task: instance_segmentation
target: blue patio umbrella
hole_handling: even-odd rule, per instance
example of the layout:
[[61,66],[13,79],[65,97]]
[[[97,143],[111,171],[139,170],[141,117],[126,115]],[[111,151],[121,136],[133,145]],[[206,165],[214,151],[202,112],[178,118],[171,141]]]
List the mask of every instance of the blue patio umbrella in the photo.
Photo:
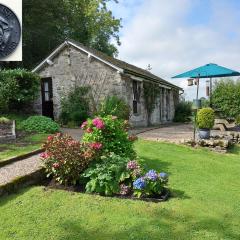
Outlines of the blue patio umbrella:
[[212,78],[225,77],[240,76],[240,73],[234,70],[229,69],[218,65],[213,63],[210,63],[205,65],[194,69],[183,73],[175,76],[172,78]]
[[[197,80],[197,90],[196,99],[198,102],[199,83],[199,79],[204,78],[210,78],[210,106],[213,104],[211,104],[212,84],[212,78],[228,77],[239,76],[240,76],[240,72],[223,67],[213,63],[210,63],[205,65],[194,69],[175,76],[171,78],[193,78]],[[195,139],[195,127],[194,129],[194,141]],[[195,121],[196,119],[196,113],[195,115]]]

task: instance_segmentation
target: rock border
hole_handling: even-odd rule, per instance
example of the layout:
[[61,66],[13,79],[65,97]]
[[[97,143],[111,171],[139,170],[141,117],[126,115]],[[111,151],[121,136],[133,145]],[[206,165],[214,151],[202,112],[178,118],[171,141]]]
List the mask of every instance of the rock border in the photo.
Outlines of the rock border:
[[43,168],[40,169],[30,174],[24,176],[18,177],[12,181],[4,185],[0,185],[0,197],[3,196],[18,192],[21,189],[28,186],[39,184],[45,180],[46,179],[45,172]]
[[2,167],[18,161],[20,161],[24,159],[40,153],[44,152],[44,149],[41,148],[30,152],[28,152],[28,153],[13,157],[5,160],[1,160],[0,163],[0,167]]

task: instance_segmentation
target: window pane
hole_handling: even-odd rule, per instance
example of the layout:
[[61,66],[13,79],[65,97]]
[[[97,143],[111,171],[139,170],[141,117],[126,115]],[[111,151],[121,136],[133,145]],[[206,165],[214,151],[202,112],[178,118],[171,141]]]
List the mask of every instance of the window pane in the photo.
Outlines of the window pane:
[[49,96],[49,92],[45,92],[45,101],[49,101],[50,100]]
[[49,91],[49,86],[48,82],[44,82],[44,91],[47,91],[45,92]]
[[136,100],[133,100],[133,113],[136,114],[138,113],[138,109],[137,102]]

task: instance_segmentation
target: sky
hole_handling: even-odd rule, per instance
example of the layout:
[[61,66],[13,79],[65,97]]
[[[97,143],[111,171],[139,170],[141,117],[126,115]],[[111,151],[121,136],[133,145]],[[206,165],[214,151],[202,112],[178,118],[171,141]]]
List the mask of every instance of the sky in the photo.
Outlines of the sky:
[[[113,2],[109,3],[109,7],[112,11],[114,16],[118,18],[122,18],[122,27],[120,33],[121,46],[118,47],[119,54],[118,58],[145,69],[150,64],[152,68],[151,72],[181,87],[185,90],[185,98],[191,100],[195,97],[196,87],[187,87],[187,79],[172,79],[173,76],[200,66],[210,63],[215,63],[236,70],[240,72],[240,0],[119,0],[118,4]],[[206,97],[205,92],[206,80],[202,79],[200,83],[200,97]]]

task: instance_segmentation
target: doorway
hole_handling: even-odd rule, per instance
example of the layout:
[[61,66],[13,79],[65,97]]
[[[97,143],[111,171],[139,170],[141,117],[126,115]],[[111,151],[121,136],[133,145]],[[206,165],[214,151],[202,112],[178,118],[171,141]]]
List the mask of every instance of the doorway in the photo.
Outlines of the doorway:
[[42,115],[54,119],[53,108],[53,95],[52,82],[52,78],[44,78],[41,80],[41,84],[42,102]]

